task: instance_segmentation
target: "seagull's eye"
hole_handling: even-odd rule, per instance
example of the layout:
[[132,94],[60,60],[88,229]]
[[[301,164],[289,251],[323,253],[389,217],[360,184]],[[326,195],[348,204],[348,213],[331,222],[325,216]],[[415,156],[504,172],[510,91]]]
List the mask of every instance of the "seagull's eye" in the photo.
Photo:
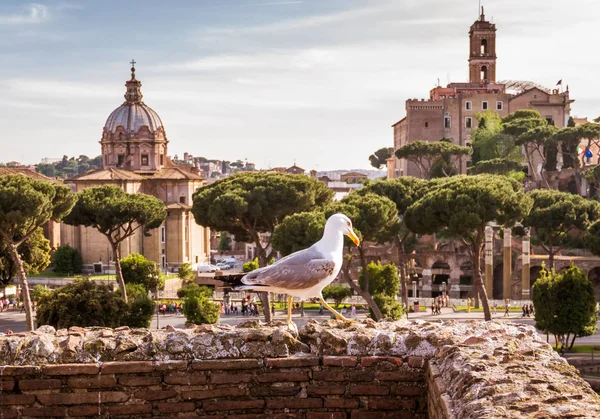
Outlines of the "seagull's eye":
[[351,227],[351,223],[349,222],[347,222],[347,226],[350,227]]

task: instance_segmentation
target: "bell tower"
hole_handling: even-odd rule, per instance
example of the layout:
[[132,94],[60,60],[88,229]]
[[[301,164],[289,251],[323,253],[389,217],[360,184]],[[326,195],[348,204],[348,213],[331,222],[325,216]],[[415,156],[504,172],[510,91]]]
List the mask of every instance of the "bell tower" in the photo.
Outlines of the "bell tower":
[[469,71],[469,82],[483,84],[492,83],[496,83],[496,29],[495,25],[485,20],[484,9],[485,8],[481,7],[481,14],[479,18],[470,28],[469,34],[470,40]]

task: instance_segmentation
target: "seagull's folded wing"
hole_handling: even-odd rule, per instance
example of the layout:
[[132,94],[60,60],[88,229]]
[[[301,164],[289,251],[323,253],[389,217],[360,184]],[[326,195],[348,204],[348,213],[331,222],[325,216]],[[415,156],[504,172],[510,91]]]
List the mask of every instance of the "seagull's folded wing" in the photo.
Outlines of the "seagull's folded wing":
[[294,290],[311,288],[328,277],[334,272],[335,266],[335,262],[324,258],[322,254],[309,248],[305,250],[291,255],[270,266],[258,269],[249,273],[242,278],[242,284],[251,285],[267,286],[276,288]]

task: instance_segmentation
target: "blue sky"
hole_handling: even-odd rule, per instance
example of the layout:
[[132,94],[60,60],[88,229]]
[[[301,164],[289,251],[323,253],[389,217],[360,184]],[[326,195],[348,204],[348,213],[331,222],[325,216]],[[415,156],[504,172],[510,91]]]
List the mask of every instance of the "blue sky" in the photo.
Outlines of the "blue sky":
[[[379,147],[392,145],[392,124],[403,117],[406,98],[425,98],[439,77],[442,83],[467,79],[468,28],[477,17],[477,0],[227,0],[119,1],[115,0],[27,1],[0,0],[0,114],[2,161],[16,160],[34,164],[44,157],[100,153],[99,140],[106,117],[123,102],[124,82],[129,76],[129,61],[135,57],[138,77],[143,84],[144,101],[161,115],[170,142],[169,155],[184,154],[232,160],[248,158],[262,168],[297,164],[306,169],[369,168],[368,155]],[[498,24],[498,79],[532,80],[552,88],[560,78],[570,87],[574,115],[594,118],[600,115],[597,42],[597,21],[600,16],[600,2],[581,0],[568,3],[561,0],[485,0],[486,16]]]

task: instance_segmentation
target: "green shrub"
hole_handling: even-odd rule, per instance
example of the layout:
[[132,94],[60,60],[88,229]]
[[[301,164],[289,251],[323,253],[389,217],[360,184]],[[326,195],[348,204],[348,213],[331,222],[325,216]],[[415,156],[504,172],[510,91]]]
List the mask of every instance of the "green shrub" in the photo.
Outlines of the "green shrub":
[[213,290],[211,288],[204,286],[200,286],[194,283],[185,286],[179,289],[177,293],[178,298],[185,298],[189,296],[203,296],[207,298],[212,298],[213,294]]
[[124,320],[123,324],[130,327],[143,328],[149,328],[152,317],[154,313],[155,306],[153,301],[148,295],[144,287],[139,284],[126,284],[126,289],[128,297],[128,313]]
[[120,261],[124,282],[130,284],[142,284],[147,291],[155,291],[159,288],[164,288],[165,277],[162,274],[156,262],[148,260],[142,255],[137,253],[132,253]]
[[255,258],[254,260],[244,263],[243,268],[243,272],[248,273],[246,272],[250,272],[259,268],[259,265],[258,258]]
[[190,263],[183,263],[178,269],[178,278],[179,278],[185,283],[191,281],[192,281],[196,278],[196,274],[192,269]]
[[191,294],[184,299],[183,310],[187,323],[196,324],[211,324],[219,322],[219,314],[220,308],[219,304],[210,301],[205,295],[201,294],[197,295]]
[[73,275],[82,273],[83,263],[81,256],[77,250],[68,245],[58,246],[56,251],[52,257],[53,271],[57,273]]
[[51,293],[42,297],[39,302],[36,314],[36,320],[37,326],[50,325],[56,328],[68,328],[72,326],[88,327],[92,326],[117,327],[123,325],[128,313],[128,306],[118,293],[114,292],[110,286],[103,284],[97,284],[86,279],[81,279],[58,289]]
[[331,299],[334,300],[335,307],[338,308],[341,303],[347,298],[351,297],[353,294],[352,290],[349,287],[341,285],[327,285],[322,291],[322,295],[325,300]]

